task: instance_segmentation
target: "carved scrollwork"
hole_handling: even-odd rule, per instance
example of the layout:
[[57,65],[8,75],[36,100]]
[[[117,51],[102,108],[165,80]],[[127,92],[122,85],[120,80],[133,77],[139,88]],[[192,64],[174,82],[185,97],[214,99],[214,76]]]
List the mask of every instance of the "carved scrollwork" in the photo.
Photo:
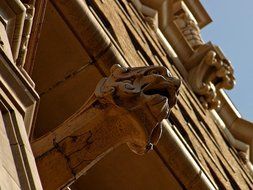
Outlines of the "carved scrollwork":
[[188,80],[194,92],[200,96],[200,100],[205,108],[210,109],[216,108],[220,103],[216,96],[216,91],[222,88],[228,89],[232,89],[234,85],[235,81],[233,68],[228,60],[217,55],[217,54],[214,50],[210,50],[204,57],[200,63],[196,66],[189,70]]

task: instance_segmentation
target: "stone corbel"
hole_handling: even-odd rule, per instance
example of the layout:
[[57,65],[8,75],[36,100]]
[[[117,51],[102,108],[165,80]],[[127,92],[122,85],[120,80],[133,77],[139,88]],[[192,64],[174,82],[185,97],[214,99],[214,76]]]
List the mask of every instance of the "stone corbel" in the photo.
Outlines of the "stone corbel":
[[35,157],[39,173],[44,189],[57,189],[65,187],[75,181],[78,177],[84,173],[107,153],[122,143],[126,143],[132,151],[138,154],[142,154],[151,149],[153,145],[157,143],[160,137],[162,131],[160,122],[168,116],[170,109],[174,106],[181,81],[171,76],[165,67],[155,66],[136,68],[123,68],[118,65],[114,65],[111,69],[111,75],[107,78],[103,78],[98,84],[94,93],[86,103],[76,113],[50,133],[32,143],[32,147]]
[[207,109],[212,109],[216,108],[221,104],[217,97],[217,91],[220,89],[232,89],[235,83],[234,72],[229,60],[227,60],[218,47],[210,45],[209,49],[203,54],[195,57],[197,60],[201,59],[199,62],[195,61],[191,68],[188,68],[188,81],[192,88],[195,93],[200,96],[200,100],[203,106]]

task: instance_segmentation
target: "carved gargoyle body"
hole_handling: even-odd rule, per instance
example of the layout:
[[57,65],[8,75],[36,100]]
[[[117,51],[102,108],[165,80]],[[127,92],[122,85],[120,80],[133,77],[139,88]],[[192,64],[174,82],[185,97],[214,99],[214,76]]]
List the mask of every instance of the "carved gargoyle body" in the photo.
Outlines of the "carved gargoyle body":
[[98,84],[94,93],[86,103],[72,116],[48,135],[44,136],[32,143],[32,146],[40,176],[44,189],[58,189],[69,185],[85,172],[108,152],[117,146],[126,142],[130,149],[136,153],[142,154],[151,149],[153,145],[157,143],[161,134],[161,129],[160,122],[167,117],[171,108],[176,102],[176,98],[181,81],[171,76],[166,68],[159,66],[154,66],[138,68],[123,68],[115,64],[111,69],[111,75],[107,78],[103,78]]

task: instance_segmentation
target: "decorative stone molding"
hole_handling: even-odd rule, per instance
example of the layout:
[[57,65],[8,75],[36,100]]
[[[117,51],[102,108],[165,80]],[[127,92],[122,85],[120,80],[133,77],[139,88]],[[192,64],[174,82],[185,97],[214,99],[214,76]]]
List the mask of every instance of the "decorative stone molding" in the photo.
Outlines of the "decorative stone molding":
[[26,36],[29,38],[28,43],[26,46],[27,51],[25,53],[25,63],[21,64],[28,74],[31,75],[33,70],[38,44],[39,40],[38,39],[40,35],[43,24],[42,25],[44,19],[45,13],[46,8],[48,0],[30,0],[29,3],[30,10],[29,15],[25,21],[25,25],[26,31],[29,31],[29,36]]
[[219,99],[221,99],[221,104],[220,108],[217,108],[216,110],[233,136],[237,139],[249,145],[249,158],[252,163],[253,161],[253,123],[244,119],[240,114],[233,104],[229,98],[223,90],[220,90],[218,93]]
[[26,13],[23,30],[22,35],[22,36],[19,53],[17,61],[17,65],[23,67],[24,67],[25,62],[26,58],[27,50],[29,42],[31,30],[32,29],[33,19],[35,11],[35,9],[34,5],[30,4],[24,4],[24,5],[26,8]]
[[0,48],[0,123],[1,153],[2,157],[0,158],[1,166],[0,189],[38,189],[38,190],[42,189],[37,169],[29,141],[29,135],[34,115],[36,104],[39,99],[38,95],[34,89],[34,84],[31,79],[24,70],[18,68],[15,63],[19,52],[22,35],[25,12],[25,8],[20,0],[4,0],[0,2],[0,37],[1,35]]
[[13,55],[9,56],[9,59],[14,60],[15,63],[18,57],[21,41],[24,23],[26,11],[26,9],[22,2],[19,0],[2,0],[0,4],[0,14],[3,19],[6,23],[6,31],[8,38],[8,42],[10,46]]
[[187,6],[184,1],[176,1],[171,8],[172,15],[169,21],[167,26],[161,29],[162,32],[169,42],[175,51],[177,53],[178,57],[184,66],[187,66],[189,58],[194,54],[196,49],[203,44],[204,44],[202,37],[201,39],[199,24],[198,26],[198,22],[191,12]]
[[22,115],[23,116],[26,129],[28,135],[30,134],[33,116],[37,101],[39,100],[39,96],[38,95],[34,89],[34,84],[31,79],[26,73],[23,69],[19,69],[11,60],[10,61],[5,53],[5,52],[0,49],[0,88],[5,90],[9,92],[10,99],[12,99],[18,110]]
[[94,93],[86,103],[75,114],[49,134],[33,142],[32,146],[41,179],[44,189],[56,189],[64,187],[70,184],[85,172],[108,152],[120,144],[126,143],[132,151],[138,154],[142,154],[151,149],[153,145],[157,143],[160,137],[162,129],[160,123],[164,118],[168,117],[169,112],[176,102],[176,98],[181,81],[171,76],[165,67],[155,66],[136,68],[123,68],[118,65],[114,65],[111,69],[111,75],[107,78],[103,78],[98,84]]
[[235,81],[233,68],[230,63],[227,59],[223,59],[213,50],[208,51],[199,64],[189,70],[188,75],[188,81],[192,88],[194,92],[200,96],[200,100],[203,106],[207,109],[213,109],[219,106],[220,102],[217,98],[217,95],[216,91],[222,88],[228,89],[232,89],[234,85]]
[[[239,156],[245,165],[246,165],[250,172],[250,175],[253,176],[253,166],[251,162],[253,153],[252,148],[252,135],[248,135],[248,134],[252,134],[252,123],[248,122],[244,120],[244,123],[248,123],[249,128],[244,129],[245,125],[239,125],[240,127],[240,132],[236,131],[236,132],[232,129],[230,129],[231,126],[226,125],[222,119],[215,110],[211,110],[211,115],[213,119],[216,123],[220,129],[222,133],[226,138],[231,146],[238,150],[238,152]],[[235,120],[238,121],[236,120],[241,120],[243,119],[239,118]],[[238,129],[238,125],[234,122],[236,126]],[[251,136],[250,137],[250,138],[247,137]]]

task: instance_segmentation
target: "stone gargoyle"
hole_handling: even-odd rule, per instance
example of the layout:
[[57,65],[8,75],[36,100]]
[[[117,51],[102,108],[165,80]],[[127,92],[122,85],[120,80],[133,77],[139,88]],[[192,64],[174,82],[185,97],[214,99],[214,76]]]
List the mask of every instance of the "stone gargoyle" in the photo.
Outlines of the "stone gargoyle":
[[142,154],[151,149],[158,141],[161,135],[162,129],[160,123],[164,118],[168,117],[171,108],[175,105],[181,81],[171,76],[166,68],[161,66],[154,66],[135,68],[124,68],[118,65],[114,65],[111,69],[111,76],[101,79],[97,86],[95,91],[86,103],[73,115],[53,131],[37,140],[32,143],[32,147],[35,157],[37,166],[42,183],[44,189],[59,189],[71,184],[91,167],[107,153],[119,145],[125,143],[128,145],[131,150],[138,154]]
[[[218,50],[214,51],[215,50],[209,50],[203,57],[199,64],[189,70],[188,75],[188,81],[192,88],[194,92],[200,96],[200,100],[205,109],[214,109],[219,107],[220,102],[217,97],[217,91],[220,89],[228,89],[228,90],[233,88],[235,83],[234,72],[233,68],[230,62],[225,57],[221,56]],[[218,49],[217,47],[214,48]]]

